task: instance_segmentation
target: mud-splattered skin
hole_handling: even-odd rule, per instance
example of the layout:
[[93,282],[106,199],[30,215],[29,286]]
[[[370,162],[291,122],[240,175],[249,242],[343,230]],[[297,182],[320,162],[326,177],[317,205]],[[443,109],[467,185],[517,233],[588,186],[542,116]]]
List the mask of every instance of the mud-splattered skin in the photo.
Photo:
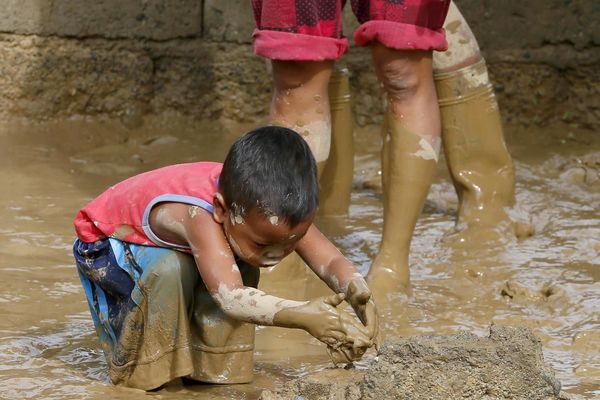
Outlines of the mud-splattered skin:
[[245,213],[237,209],[225,212],[226,216],[221,222],[217,222],[213,215],[197,207],[179,203],[161,203],[152,210],[150,216],[150,225],[155,234],[164,241],[182,246],[190,246],[190,230],[199,232],[210,227],[221,229],[226,239],[227,248],[221,250],[219,254],[225,257],[232,257],[236,255],[245,262],[256,267],[270,267],[275,265],[294,250],[298,242],[302,239],[311,223],[312,219],[302,222],[293,228],[289,228],[285,221],[274,215],[267,217],[260,211]]
[[[244,261],[256,267],[271,267],[279,263],[286,256],[294,251],[299,241],[303,238],[312,222],[312,218],[299,224],[293,228],[289,227],[285,221],[277,215],[265,214],[262,210],[256,209],[234,217],[229,217],[223,220],[222,228],[226,238],[233,252]],[[230,216],[231,212],[226,212]]]
[[331,122],[327,84],[329,80],[333,64],[330,60],[310,63],[299,63],[291,61],[273,60],[274,91],[271,106],[270,119],[273,124],[288,127],[300,133],[308,144],[318,164],[325,162],[329,155],[331,143]]
[[[367,330],[357,319],[342,318],[342,311],[335,308],[344,298],[331,296],[307,301],[294,301],[272,296],[258,289],[244,286],[234,256],[254,267],[270,267],[276,265],[287,255],[297,249],[301,254],[310,253],[305,258],[310,265],[319,265],[317,274],[337,292],[345,292],[351,280],[363,279],[354,268],[312,224],[312,217],[292,227],[284,219],[270,211],[257,208],[250,210],[241,210],[238,206],[229,208],[219,192],[213,201],[214,210],[212,214],[182,203],[161,203],[152,210],[150,216],[150,227],[159,238],[169,243],[190,248],[204,283],[221,309],[230,317],[252,323],[304,329],[319,340],[333,346],[356,349],[353,354],[359,358],[371,344],[375,333],[376,317],[365,318],[361,312],[361,320],[369,322]],[[371,296],[369,291],[366,296],[354,296],[351,304],[357,309],[364,309]]]

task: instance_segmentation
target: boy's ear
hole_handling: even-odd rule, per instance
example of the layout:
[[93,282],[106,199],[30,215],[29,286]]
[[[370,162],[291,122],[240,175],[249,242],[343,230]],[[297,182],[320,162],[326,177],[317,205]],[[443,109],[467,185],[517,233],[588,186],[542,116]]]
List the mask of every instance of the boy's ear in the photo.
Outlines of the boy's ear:
[[218,224],[223,224],[226,218],[228,213],[228,209],[221,193],[218,192],[213,195],[213,218]]

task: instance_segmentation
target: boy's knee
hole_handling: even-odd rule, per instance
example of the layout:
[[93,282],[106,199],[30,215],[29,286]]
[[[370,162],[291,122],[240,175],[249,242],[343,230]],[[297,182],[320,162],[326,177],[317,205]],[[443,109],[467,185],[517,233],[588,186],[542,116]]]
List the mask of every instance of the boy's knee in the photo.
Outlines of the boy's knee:
[[178,264],[174,263],[170,260],[162,260],[152,267],[151,273],[155,275],[160,278],[162,282],[173,280],[179,281],[181,278],[180,269]]

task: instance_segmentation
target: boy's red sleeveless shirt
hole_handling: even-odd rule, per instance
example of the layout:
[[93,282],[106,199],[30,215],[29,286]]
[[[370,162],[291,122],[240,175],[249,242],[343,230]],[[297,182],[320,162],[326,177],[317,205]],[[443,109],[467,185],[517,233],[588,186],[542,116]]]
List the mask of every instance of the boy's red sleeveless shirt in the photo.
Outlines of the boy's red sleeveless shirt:
[[222,163],[208,162],[199,162],[169,166],[134,176],[111,187],[80,210],[74,222],[76,232],[80,240],[86,242],[93,242],[110,237],[133,243],[154,246],[182,247],[166,243],[157,238],[150,229],[148,219],[152,207],[161,202],[178,202],[198,206],[212,213],[213,196],[218,190],[218,181],[222,167]]

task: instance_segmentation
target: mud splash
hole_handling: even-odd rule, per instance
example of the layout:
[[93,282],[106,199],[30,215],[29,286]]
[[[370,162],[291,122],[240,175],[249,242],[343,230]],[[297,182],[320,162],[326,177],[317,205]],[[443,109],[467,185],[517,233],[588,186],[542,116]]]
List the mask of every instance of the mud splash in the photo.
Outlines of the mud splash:
[[[412,293],[397,296],[395,310],[387,310],[384,320],[395,336],[453,334],[463,328],[482,336],[491,322],[529,326],[542,341],[546,361],[555,369],[564,391],[589,397],[600,396],[600,218],[597,211],[600,207],[600,138],[594,133],[563,126],[536,131],[507,127],[507,140],[516,162],[518,208],[511,213],[534,226],[533,237],[478,247],[446,238],[453,226],[456,200],[442,162],[416,230],[411,257]],[[70,253],[73,237],[72,220],[78,208],[108,186],[133,174],[168,164],[203,159],[219,161],[238,134],[251,126],[194,122],[176,118],[146,119],[143,127],[130,131],[117,121],[72,120],[37,124],[18,122],[0,124],[0,145],[5,151],[0,163],[0,279],[3,283],[0,292],[0,367],[3,379],[0,398],[113,399],[148,398],[144,392],[111,386]],[[274,328],[259,328],[257,332],[255,382],[247,385],[221,386],[171,384],[151,394],[158,399],[204,398],[208,399],[257,398],[263,388],[273,388],[292,378],[331,367],[325,348],[303,332]],[[379,180],[379,127],[359,129],[356,133],[355,179],[349,219],[329,218],[319,223],[364,274],[378,249],[382,220]],[[272,293],[298,299],[323,293],[323,286],[305,278],[303,269],[276,270],[263,278],[262,288]],[[370,352],[357,367],[362,369],[374,355]]]

